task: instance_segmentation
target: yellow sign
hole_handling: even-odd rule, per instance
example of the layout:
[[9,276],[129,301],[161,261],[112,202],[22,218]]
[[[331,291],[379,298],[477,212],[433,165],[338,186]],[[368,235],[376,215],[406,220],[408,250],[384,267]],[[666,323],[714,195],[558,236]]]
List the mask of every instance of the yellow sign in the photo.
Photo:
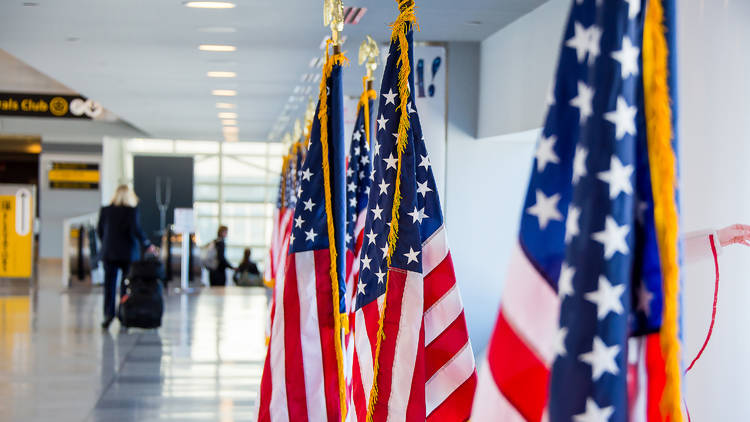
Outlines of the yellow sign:
[[55,162],[49,171],[48,176],[50,188],[57,189],[98,189],[100,180],[99,164],[87,163],[67,163]]
[[34,213],[32,189],[22,187],[2,186],[0,192],[4,193],[15,189],[15,193],[10,195],[6,194],[0,194],[0,278],[30,278],[32,274],[32,263],[33,219]]

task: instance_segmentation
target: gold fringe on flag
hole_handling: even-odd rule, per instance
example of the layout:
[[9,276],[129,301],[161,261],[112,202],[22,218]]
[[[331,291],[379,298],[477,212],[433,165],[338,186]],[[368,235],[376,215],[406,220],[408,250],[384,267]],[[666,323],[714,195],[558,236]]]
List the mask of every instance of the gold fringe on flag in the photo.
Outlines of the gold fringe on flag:
[[367,89],[368,83],[371,79],[366,76],[363,79],[363,92],[360,98],[358,106],[358,113],[360,108],[364,108],[365,132],[366,139],[367,145],[370,145],[371,138],[370,137],[370,110],[369,101],[374,100],[377,96],[376,92],[372,89]]
[[318,118],[320,122],[320,136],[322,148],[322,164],[324,179],[325,206],[327,217],[327,228],[329,240],[330,267],[329,272],[331,278],[333,297],[334,329],[335,334],[334,339],[337,366],[341,415],[342,422],[346,419],[346,386],[345,382],[341,333],[343,318],[346,318],[346,313],[342,314],[339,309],[340,300],[337,267],[337,255],[331,193],[331,181],[329,157],[328,132],[328,125],[327,82],[331,74],[334,65],[341,65],[348,64],[348,59],[341,53],[336,53],[332,56],[328,55],[329,46],[333,41],[329,39],[326,45],[326,60],[320,85]]
[[[397,63],[400,67],[398,78],[399,98],[400,102],[397,106],[397,110],[402,109],[398,127],[397,148],[398,160],[390,229],[388,237],[388,252],[386,256],[387,270],[391,264],[391,257],[396,246],[399,223],[398,219],[401,197],[401,186],[402,156],[408,142],[408,131],[410,127],[409,113],[407,107],[410,95],[409,78],[411,72],[407,34],[412,25],[416,25],[415,6],[413,0],[397,0],[400,13],[398,18],[392,25],[392,42],[398,42],[400,54]],[[368,405],[366,421],[372,422],[374,410],[378,399],[378,380],[382,342],[386,338],[383,327],[387,304],[389,276],[386,276],[385,290],[383,303],[379,317],[373,373],[373,383],[370,394],[370,399]]]
[[665,34],[664,15],[662,0],[650,0],[646,12],[643,40],[643,74],[648,147],[654,202],[654,216],[662,268],[664,299],[663,321],[660,333],[660,342],[665,364],[666,381],[659,407],[664,421],[680,422],[684,419],[681,410],[681,391],[680,346],[678,321],[680,281],[678,255],[678,213],[676,201],[677,178],[676,157],[672,145],[673,132],[671,102],[668,83],[668,47]]

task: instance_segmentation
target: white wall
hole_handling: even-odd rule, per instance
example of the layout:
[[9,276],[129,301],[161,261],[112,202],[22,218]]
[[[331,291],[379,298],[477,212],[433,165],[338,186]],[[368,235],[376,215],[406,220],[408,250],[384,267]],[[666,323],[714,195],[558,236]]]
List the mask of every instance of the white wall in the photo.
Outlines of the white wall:
[[[750,169],[748,155],[750,148],[748,121],[750,114],[750,57],[747,50],[750,43],[750,1],[680,1],[678,15],[680,136],[682,152],[684,228],[688,230],[710,227],[719,227],[738,222],[750,223]],[[698,363],[687,377],[688,404],[694,421],[733,421],[750,420],[750,385],[746,381],[750,368],[750,340],[746,332],[750,324],[750,279],[750,250],[735,245],[721,257],[721,284],[716,325],[711,342]],[[686,309],[686,359],[690,360],[701,347],[710,320],[714,275],[711,261],[686,267],[685,305]]]
[[546,99],[555,69],[560,47],[560,41],[571,0],[551,0],[489,37],[481,43],[480,85],[481,89],[479,97],[479,127],[478,134],[480,138],[530,130],[539,127],[543,121]]

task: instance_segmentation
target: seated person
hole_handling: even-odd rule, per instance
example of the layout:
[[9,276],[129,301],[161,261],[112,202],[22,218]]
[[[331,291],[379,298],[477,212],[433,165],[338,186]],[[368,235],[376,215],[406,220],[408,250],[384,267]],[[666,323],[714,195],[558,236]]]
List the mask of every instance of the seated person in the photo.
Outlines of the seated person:
[[233,278],[236,284],[240,285],[259,286],[263,285],[259,270],[256,264],[251,261],[251,249],[247,247],[244,251],[243,259],[235,271]]

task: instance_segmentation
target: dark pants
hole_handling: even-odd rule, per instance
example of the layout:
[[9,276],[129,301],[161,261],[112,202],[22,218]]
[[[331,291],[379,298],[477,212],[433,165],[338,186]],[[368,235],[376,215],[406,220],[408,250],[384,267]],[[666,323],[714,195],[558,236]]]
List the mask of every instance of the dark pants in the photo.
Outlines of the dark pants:
[[210,286],[225,286],[227,281],[226,278],[226,270],[220,267],[219,269],[210,271],[209,274],[209,278]]
[[122,271],[122,278],[126,278],[131,263],[128,261],[107,261],[103,261],[104,269],[104,315],[105,321],[115,317],[117,295],[116,291],[118,271]]

